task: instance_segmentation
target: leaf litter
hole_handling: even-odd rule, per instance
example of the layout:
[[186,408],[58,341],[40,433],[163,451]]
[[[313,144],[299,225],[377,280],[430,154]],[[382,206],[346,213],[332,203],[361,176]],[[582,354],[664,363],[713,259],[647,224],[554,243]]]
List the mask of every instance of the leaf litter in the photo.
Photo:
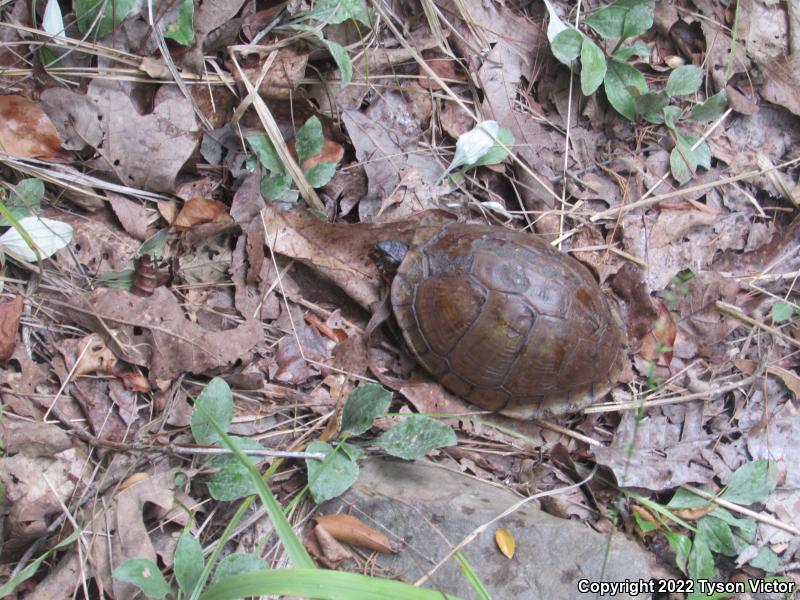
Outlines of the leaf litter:
[[[1,77],[13,92],[0,97],[1,199],[39,248],[39,257],[13,224],[0,234],[5,278],[0,305],[0,395],[3,403],[1,477],[6,497],[4,563],[29,562],[68,531],[65,507],[93,534],[89,562],[73,547],[35,575],[35,597],[65,597],[89,582],[112,597],[130,597],[136,588],[111,574],[128,557],[170,563],[189,509],[204,513],[228,510],[198,485],[177,485],[178,470],[215,469],[198,455],[169,454],[170,445],[190,444],[191,405],[209,379],[219,374],[235,387],[234,432],[251,447],[284,449],[322,443],[331,452],[346,399],[361,379],[377,377],[394,391],[391,412],[448,415],[438,423],[459,436],[455,447],[444,430],[426,430],[437,442],[396,427],[402,417],[379,416],[363,435],[400,457],[427,451],[456,469],[530,494],[576,482],[587,463],[603,466],[603,480],[542,508],[609,531],[617,488],[633,488],[658,503],[688,485],[721,492],[743,466],[769,459],[778,487],[756,508],[757,531],[728,573],[759,573],[757,554],[770,551],[787,576],[797,580],[798,539],[768,519],[796,524],[798,403],[798,188],[797,23],[780,3],[752,3],[739,12],[706,0],[656,6],[653,29],[636,38],[634,66],[661,90],[676,67],[701,66],[702,87],[677,102],[684,117],[722,90],[732,111],[721,121],[681,119],[683,140],[707,137],[709,160],[682,184],[670,169],[679,134],[651,121],[632,122],[616,112],[605,90],[584,97],[578,84],[597,53],[576,56],[573,75],[551,55],[551,27],[575,23],[566,3],[525,8],[475,1],[447,8],[447,27],[431,29],[429,19],[375,5],[378,20],[319,21],[305,2],[259,10],[239,0],[196,5],[192,42],[158,42],[179,14],[160,12],[153,30],[140,8],[109,18],[92,46],[78,41],[69,53],[55,45],[29,66],[20,44],[46,35],[7,24],[30,24],[24,1],[11,2],[0,40],[16,42],[19,53],[0,47]],[[411,240],[415,226],[446,211],[460,219],[535,230],[586,264],[619,303],[631,339],[630,362],[608,401],[554,423],[518,423],[477,410],[419,372],[390,328],[369,326],[387,288],[368,253],[378,239]],[[380,532],[348,515],[322,515],[305,539],[314,556],[329,567],[355,568],[366,559],[342,544],[378,551],[392,547]],[[267,173],[245,140],[269,127],[304,172],[334,164],[332,178],[319,186],[316,213],[293,199],[303,188],[285,171],[285,196],[263,195]],[[472,169],[458,154],[480,121],[510,131],[512,157]],[[655,553],[659,546],[641,525],[653,508],[627,495],[619,526],[638,533]],[[39,208],[8,201],[10,190],[35,174],[47,184]],[[269,480],[283,501],[304,485],[305,469],[288,468]],[[237,553],[263,549],[248,534],[269,529],[257,519],[235,539]],[[315,116],[321,124],[320,147],[309,158],[301,130]],[[273,123],[257,112],[242,77],[259,90]],[[198,536],[210,545],[226,523],[213,519]],[[351,477],[355,462],[338,452],[338,469]],[[85,33],[72,20],[65,35],[76,41]],[[163,453],[142,455],[140,444],[162,445]],[[197,507],[199,493],[216,508]],[[684,517],[698,524],[709,512]]]

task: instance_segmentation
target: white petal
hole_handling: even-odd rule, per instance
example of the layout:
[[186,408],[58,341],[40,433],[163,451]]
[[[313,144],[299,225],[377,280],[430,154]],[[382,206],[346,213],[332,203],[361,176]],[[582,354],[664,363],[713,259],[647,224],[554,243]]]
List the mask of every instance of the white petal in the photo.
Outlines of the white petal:
[[[42,20],[42,29],[47,33],[51,35],[63,36],[65,30],[62,13],[59,5],[58,0],[48,0]],[[63,40],[56,40],[56,43],[63,45],[67,43]]]

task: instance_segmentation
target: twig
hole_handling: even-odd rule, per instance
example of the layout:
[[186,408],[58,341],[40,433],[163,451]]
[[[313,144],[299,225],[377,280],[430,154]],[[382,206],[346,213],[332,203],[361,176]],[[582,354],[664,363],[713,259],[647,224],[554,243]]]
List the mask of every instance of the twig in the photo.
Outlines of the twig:
[[770,516],[757,513],[751,510],[731,502],[725,500],[702,490],[686,484],[680,486],[692,493],[730,510],[791,533],[796,536],[800,536],[800,529],[792,525],[784,523]]
[[797,340],[785,334],[776,328],[769,326],[746,315],[737,307],[722,301],[716,301],[714,305],[721,311],[748,324],[755,326],[777,337],[800,349],[800,341]]

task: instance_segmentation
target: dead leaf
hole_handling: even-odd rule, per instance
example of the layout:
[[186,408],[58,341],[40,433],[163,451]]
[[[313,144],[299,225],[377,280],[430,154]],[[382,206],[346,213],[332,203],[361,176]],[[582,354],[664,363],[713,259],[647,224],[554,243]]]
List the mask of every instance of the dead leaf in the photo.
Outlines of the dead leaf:
[[127,371],[117,375],[127,390],[140,393],[146,393],[151,391],[151,387],[147,379],[141,373],[134,371]]
[[[259,88],[259,93],[262,97],[274,100],[287,100],[297,93],[297,89],[305,76],[308,59],[308,53],[302,53],[288,46],[284,46],[279,49],[273,62],[267,71]],[[243,74],[251,83],[255,83],[261,75],[267,57],[265,56],[256,63],[248,63],[242,66]],[[240,76],[238,70],[230,64],[230,70],[238,81]]]
[[[74,369],[74,377],[78,377],[99,372],[104,373],[111,373],[117,361],[116,357],[106,346],[102,338],[96,334],[91,334],[78,341],[73,351],[72,347],[74,340],[67,340],[60,348],[64,356],[67,368]],[[77,366],[74,365],[77,359]]]
[[173,200],[160,200],[157,202],[157,206],[160,216],[170,225],[172,225],[178,213],[179,209],[176,202]]
[[[149,381],[168,380],[186,372],[202,374],[244,359],[255,345],[263,339],[263,331],[259,320],[249,319],[243,324],[233,329],[215,332],[209,331],[187,320],[180,303],[166,287],[158,287],[150,297],[140,298],[126,291],[117,289],[98,289],[87,299],[95,313],[68,309],[74,319],[89,329],[107,336],[109,323],[116,333],[113,342],[120,357],[133,364],[150,368]],[[77,306],[85,306],[80,301]]]
[[20,453],[30,458],[43,457],[51,457],[72,447],[71,437],[59,426],[48,423],[3,419],[0,423],[0,439],[2,439],[5,451],[9,455],[14,455]]
[[329,532],[321,525],[317,525],[314,530],[322,554],[329,565],[334,565],[329,568],[334,568],[342,561],[353,557],[352,553],[348,550]]
[[34,158],[55,159],[64,157],[61,139],[52,122],[42,109],[33,101],[25,97],[17,95],[0,96],[0,149],[7,154],[21,158]]
[[[466,81],[466,77],[461,73],[457,73],[456,68],[458,64],[455,60],[447,58],[429,58],[424,61],[430,69],[450,86],[455,82],[461,82]],[[415,83],[424,89],[441,90],[441,86],[428,76],[427,72],[419,65],[419,77]]]
[[16,337],[21,317],[24,304],[22,295],[17,295],[14,299],[0,304],[0,361],[6,361],[13,355],[16,344]]
[[[307,158],[300,166],[303,172],[307,172],[315,166],[321,163],[329,163],[338,164],[342,159],[344,155],[344,149],[342,145],[332,140],[324,139],[323,147],[318,155]],[[295,137],[287,141],[287,146],[294,160],[298,160],[295,147]]]
[[473,128],[475,124],[474,119],[459,105],[453,101],[444,101],[444,107],[440,114],[440,124],[450,137],[457,140],[460,136]]
[[796,399],[800,399],[800,378],[796,373],[775,365],[768,365],[765,372],[773,374],[780,378],[786,386],[794,395]]
[[676,324],[665,304],[659,299],[653,299],[653,304],[657,307],[658,317],[653,324],[649,334],[643,338],[640,350],[641,357],[648,361],[654,361],[660,366],[668,367],[672,360],[672,351],[676,336]]
[[387,537],[382,533],[368,526],[352,515],[336,514],[334,515],[323,515],[315,517],[315,521],[335,538],[344,543],[382,553],[392,553],[396,551]]
[[176,217],[172,225],[179,229],[185,229],[202,223],[219,222],[224,221],[227,216],[227,205],[217,200],[203,198],[201,197],[194,197],[185,203]]
[[133,237],[141,241],[145,241],[148,237],[148,212],[145,207],[124,197],[107,191],[107,195],[112,209],[122,225],[123,229]]
[[783,479],[782,487],[795,490],[800,489],[800,438],[797,434],[800,429],[800,415],[794,413],[791,404],[787,404],[763,426],[750,428],[746,436],[747,448],[754,460],[767,459],[775,466],[779,480]]
[[495,535],[495,541],[501,553],[509,559],[512,559],[514,555],[516,547],[515,539],[509,530],[505,528],[497,528]]

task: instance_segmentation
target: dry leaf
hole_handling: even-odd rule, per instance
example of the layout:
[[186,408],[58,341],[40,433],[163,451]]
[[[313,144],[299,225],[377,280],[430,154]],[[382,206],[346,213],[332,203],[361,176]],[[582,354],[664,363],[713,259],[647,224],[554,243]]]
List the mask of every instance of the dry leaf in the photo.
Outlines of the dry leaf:
[[[344,149],[342,145],[334,141],[328,139],[324,139],[323,147],[319,154],[306,159],[300,166],[303,172],[307,172],[315,166],[321,163],[331,163],[338,164],[342,159],[344,155]],[[296,162],[298,159],[295,146],[295,137],[287,142],[287,147]]]
[[352,553],[348,550],[329,532],[321,525],[317,525],[314,530],[320,549],[325,558],[330,563],[335,565],[344,560],[353,557]]
[[387,537],[382,533],[366,525],[354,516],[341,514],[323,515],[315,517],[315,521],[335,538],[341,542],[383,553],[394,553],[395,550]]
[[95,334],[91,334],[82,339],[78,345],[77,350],[77,356],[81,357],[77,365],[74,370],[74,377],[78,377],[84,375],[98,372],[105,373],[110,373],[116,363],[117,359],[115,355],[107,348],[105,343],[99,335]]
[[133,237],[141,241],[145,241],[148,237],[147,231],[148,223],[148,213],[144,206],[139,203],[130,200],[122,196],[108,192],[109,202],[114,213],[117,217],[124,230]]
[[[308,59],[308,53],[299,53],[293,49],[285,46],[279,50],[272,64],[267,71],[259,88],[259,93],[262,97],[275,100],[286,100],[291,98],[304,78]],[[266,57],[255,65],[249,65],[242,68],[245,77],[252,83],[256,82],[261,75],[262,70]],[[235,68],[229,68],[236,79],[240,79],[239,70]]]
[[19,95],[0,96],[0,149],[7,154],[22,158],[40,158],[53,159],[64,156],[61,139],[51,120],[35,102]]
[[13,355],[16,343],[16,336],[23,308],[23,296],[17,295],[14,299],[0,304],[0,361],[5,361]]
[[[445,81],[448,85],[452,85],[452,81],[466,81],[466,77],[462,74],[456,72],[457,63],[453,60],[446,58],[430,58],[425,61],[428,66],[440,78]],[[429,78],[427,73],[420,65],[419,70],[419,79],[415,82],[424,89],[441,90],[441,86],[432,79]]]
[[668,367],[672,360],[672,349],[675,343],[676,331],[676,324],[665,304],[659,299],[651,300],[658,310],[658,317],[654,323],[652,328],[648,335],[643,338],[640,351],[640,355],[646,360],[651,361],[655,361],[660,366]]
[[133,371],[130,371],[118,374],[118,378],[120,379],[127,390],[134,392],[146,393],[152,390],[148,381],[143,374]]
[[509,559],[513,558],[516,548],[515,539],[509,530],[505,528],[497,528],[495,535],[495,541],[501,553]]
[[201,197],[194,197],[184,204],[177,216],[172,224],[177,228],[185,229],[202,223],[217,222],[224,220],[227,216],[227,205],[217,200],[206,199]]
[[768,366],[766,370],[767,372],[775,375],[781,379],[786,386],[794,395],[796,399],[800,399],[800,378],[797,374],[778,366]]

